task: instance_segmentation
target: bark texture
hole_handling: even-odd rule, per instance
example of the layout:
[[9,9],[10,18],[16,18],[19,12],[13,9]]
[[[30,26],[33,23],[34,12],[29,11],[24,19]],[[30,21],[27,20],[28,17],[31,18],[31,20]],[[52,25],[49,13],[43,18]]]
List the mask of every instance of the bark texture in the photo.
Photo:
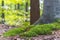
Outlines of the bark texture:
[[30,16],[31,14],[30,19],[30,24],[33,24],[34,23],[39,19],[40,15],[39,3],[39,0],[30,0],[31,5]]
[[[38,24],[45,23],[43,24],[54,22],[54,21],[56,17],[56,10],[55,12],[56,8],[56,4],[54,3],[58,3],[58,0],[44,0],[44,3],[43,12],[42,16],[33,24]],[[57,6],[59,6],[58,4]]]

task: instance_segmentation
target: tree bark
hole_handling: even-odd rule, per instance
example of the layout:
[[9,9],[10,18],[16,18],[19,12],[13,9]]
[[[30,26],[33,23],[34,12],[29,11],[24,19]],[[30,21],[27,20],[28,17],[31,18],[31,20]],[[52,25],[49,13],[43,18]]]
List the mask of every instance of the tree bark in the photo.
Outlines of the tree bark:
[[43,13],[41,17],[34,23],[35,25],[38,24],[45,24],[54,22],[54,18],[55,20],[54,16],[55,17],[54,6],[55,8],[54,3],[55,0],[44,0],[44,2]]
[[40,11],[39,4],[39,0],[30,0],[31,9],[30,10],[30,24],[32,25],[33,24],[39,19],[40,15]]

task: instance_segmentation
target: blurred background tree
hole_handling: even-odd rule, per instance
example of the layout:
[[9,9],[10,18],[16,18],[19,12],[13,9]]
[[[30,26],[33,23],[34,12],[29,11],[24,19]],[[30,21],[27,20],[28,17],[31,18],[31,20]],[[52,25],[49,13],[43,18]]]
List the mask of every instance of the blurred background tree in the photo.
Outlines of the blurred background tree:
[[[0,23],[6,24],[9,25],[19,25],[22,24],[20,25],[25,24],[30,24],[30,0],[0,0]],[[41,4],[42,6],[39,7],[41,11],[40,14],[41,16],[42,12],[42,11],[43,3],[41,1],[43,0],[40,0],[40,4],[41,2],[40,6]],[[4,20],[4,21],[3,22],[3,20]]]

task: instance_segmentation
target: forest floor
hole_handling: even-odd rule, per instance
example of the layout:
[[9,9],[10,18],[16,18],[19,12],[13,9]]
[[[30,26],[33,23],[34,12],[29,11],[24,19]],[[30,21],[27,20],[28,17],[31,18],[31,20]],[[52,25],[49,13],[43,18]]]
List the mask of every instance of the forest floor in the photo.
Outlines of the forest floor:
[[[52,35],[40,35],[36,37],[32,37],[32,38],[30,38],[30,40],[60,40],[60,30],[54,31],[52,32]],[[7,38],[2,36],[3,33],[4,33],[10,29],[15,28],[10,26],[12,26],[4,25],[4,24],[0,24],[0,40],[14,40],[14,38],[16,38],[15,40],[27,40],[27,39],[24,39],[24,38],[9,37]],[[28,40],[29,40],[29,39]]]

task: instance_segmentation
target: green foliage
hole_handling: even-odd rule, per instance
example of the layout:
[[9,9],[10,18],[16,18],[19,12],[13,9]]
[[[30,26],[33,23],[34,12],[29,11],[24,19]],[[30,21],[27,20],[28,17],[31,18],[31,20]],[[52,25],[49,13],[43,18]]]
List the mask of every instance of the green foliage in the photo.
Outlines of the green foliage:
[[44,35],[51,34],[51,29],[47,27],[36,26],[36,27],[31,28],[29,31],[25,32],[24,36],[29,37],[31,37],[39,35]]
[[47,35],[52,34],[52,31],[55,30],[59,30],[60,28],[60,27],[59,23],[53,23],[49,24],[46,24],[33,26],[32,29],[31,27],[29,31],[27,31],[21,35],[20,36],[28,37],[32,37],[40,35]]
[[11,30],[7,31],[9,32],[4,33],[5,36],[10,36],[19,35],[23,37],[31,37],[41,35],[47,35],[52,34],[52,31],[55,30],[59,30],[60,28],[60,24],[55,22],[56,23],[46,24],[40,25],[36,25],[24,26],[19,28],[15,28]]
[[52,30],[59,30],[60,28],[60,24],[58,22],[55,22],[50,24],[45,24],[41,26],[48,28],[47,27],[51,29]]
[[52,30],[59,30],[60,28],[60,23],[56,22],[56,23],[50,25],[54,26],[52,28]]
[[4,36],[14,36],[23,32],[25,30],[22,28],[14,28],[14,29],[7,31],[9,32],[4,33]]
[[56,18],[55,21],[56,22],[60,23],[60,19],[58,18]]
[[[5,24],[8,25],[16,25],[14,26],[19,25],[21,25],[25,23],[25,19],[29,19],[30,15],[29,12],[30,14],[29,9],[27,13],[26,11],[26,7],[25,9],[26,3],[25,5],[26,1],[28,2],[28,9],[30,5],[30,1],[29,0],[3,0],[4,2],[4,7],[2,7],[2,0],[0,0],[0,5],[1,3],[0,8],[0,24],[2,21],[2,16],[1,18],[2,14],[2,9],[5,11],[3,11],[5,15]],[[15,5],[19,4],[18,3],[20,4],[19,8],[20,6],[20,10],[16,9],[15,11]],[[26,13],[27,15],[28,16],[25,15]]]
[[31,23],[29,22],[24,22],[23,25],[25,26],[27,26]]
[[[25,14],[26,12],[22,10],[13,10],[9,9],[11,10],[4,10],[5,18],[5,24],[10,25],[16,25],[14,26],[19,25],[21,25],[25,23],[25,21],[26,17],[27,17],[27,20],[29,16],[24,16],[26,15]],[[1,15],[2,17],[2,11],[0,11],[0,24],[2,20]],[[29,12],[27,12],[27,15],[29,15]],[[28,21],[27,24],[29,24]],[[1,10],[2,10],[2,9],[1,8]]]
[[3,34],[5,36],[14,36],[19,34],[25,32],[27,28],[32,28],[33,26],[32,24],[31,26],[27,27],[29,26],[24,27],[26,26],[15,28],[14,28]]
[[7,13],[5,9],[4,14],[5,12],[5,23],[9,25],[19,25],[23,23],[25,19],[24,18],[24,14],[21,10],[20,12],[16,10],[17,11],[12,10],[8,10]]

